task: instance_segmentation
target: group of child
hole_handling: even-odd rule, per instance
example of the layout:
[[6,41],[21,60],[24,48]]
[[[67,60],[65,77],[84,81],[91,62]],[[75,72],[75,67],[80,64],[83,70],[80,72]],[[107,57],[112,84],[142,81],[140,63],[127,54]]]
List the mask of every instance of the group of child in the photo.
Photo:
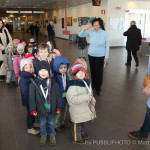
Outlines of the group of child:
[[[95,100],[93,96],[90,81],[87,72],[87,65],[84,59],[80,58],[75,61],[74,65],[70,68],[70,64],[68,60],[60,54],[59,50],[55,49],[51,51],[50,43],[48,42],[47,44],[43,43],[39,44],[37,49],[34,51],[35,45],[28,44],[26,54],[25,53],[25,44],[19,43],[16,48],[17,52],[14,56],[13,51],[13,47],[10,45],[7,46],[7,52],[4,56],[12,63],[6,63],[9,61],[5,61],[6,65],[7,75],[7,80],[6,82],[9,89],[11,86],[10,82],[15,83],[15,77],[17,77],[21,93],[22,105],[27,107],[27,132],[30,134],[36,135],[40,133],[41,136],[40,141],[40,145],[42,146],[46,144],[47,136],[48,135],[52,146],[56,145],[56,138],[55,140],[56,131],[61,132],[64,128],[68,128],[70,126],[65,123],[67,110],[69,103],[69,111],[71,123],[71,127],[73,140],[73,143],[78,144],[85,144],[85,139],[88,139],[89,137],[85,132],[85,126],[87,121],[92,120],[96,117],[95,108]],[[38,116],[39,122],[40,131],[34,129],[34,123],[35,121],[33,116]],[[47,134],[46,125],[48,121],[49,131]]]

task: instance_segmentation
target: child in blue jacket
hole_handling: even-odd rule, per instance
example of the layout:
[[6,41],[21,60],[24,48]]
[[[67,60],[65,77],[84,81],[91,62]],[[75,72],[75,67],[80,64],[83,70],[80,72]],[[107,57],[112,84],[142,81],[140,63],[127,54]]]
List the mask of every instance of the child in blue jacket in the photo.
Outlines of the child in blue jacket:
[[32,61],[29,57],[28,59],[22,59],[20,63],[20,73],[21,79],[20,77],[19,85],[21,92],[22,105],[25,106],[26,106],[27,110],[27,133],[29,134],[36,135],[40,133],[40,131],[34,129],[33,126],[33,117],[34,116],[30,115],[29,104],[29,85],[31,81],[30,79],[34,76],[32,75],[33,71],[33,66]]
[[66,124],[65,123],[67,108],[66,93],[69,79],[67,75],[67,71],[69,68],[70,64],[68,60],[62,56],[59,56],[55,58],[53,64],[53,72],[54,72],[51,76],[57,83],[59,88],[59,92],[61,97],[62,103],[62,108],[60,113],[55,116],[55,125],[56,131],[61,132],[62,128],[66,128],[70,127]]

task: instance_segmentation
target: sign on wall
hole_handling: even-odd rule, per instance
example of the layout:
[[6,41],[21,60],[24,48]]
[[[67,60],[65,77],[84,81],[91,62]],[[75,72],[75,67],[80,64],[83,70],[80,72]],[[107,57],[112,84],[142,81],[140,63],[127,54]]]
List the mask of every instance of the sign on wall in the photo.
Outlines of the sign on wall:
[[101,6],[101,0],[92,0],[93,6]]

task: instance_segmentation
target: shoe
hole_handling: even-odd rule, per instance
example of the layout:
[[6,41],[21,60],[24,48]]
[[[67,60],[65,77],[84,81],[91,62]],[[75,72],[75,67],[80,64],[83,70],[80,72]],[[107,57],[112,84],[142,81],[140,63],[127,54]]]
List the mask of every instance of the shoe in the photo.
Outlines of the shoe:
[[136,63],[135,67],[138,67],[139,65],[139,61],[137,62]]
[[14,87],[18,87],[16,83],[17,82],[12,82],[12,86]]
[[86,140],[90,138],[88,135],[89,134],[83,134],[81,135],[84,140]]
[[131,67],[131,64],[126,63],[124,64],[128,67]]
[[39,130],[35,130],[34,128],[30,129],[27,130],[28,134],[36,135],[40,133],[40,131]]
[[129,137],[135,139],[139,140],[144,139],[142,140],[149,138],[147,137],[142,136],[140,131],[131,131],[133,132],[129,132],[128,135]]
[[85,143],[86,142],[82,139],[77,141],[72,141],[73,145],[74,144],[84,145]]
[[56,144],[56,140],[55,136],[50,136],[50,144],[51,146],[55,146]]
[[96,92],[97,96],[101,96],[101,91],[100,90],[96,90]]
[[62,127],[61,128],[65,129],[69,128],[69,125],[68,124],[64,124],[60,126]]
[[33,127],[38,128],[39,128],[39,123],[35,123],[37,122],[33,123]]
[[58,132],[62,132],[62,128],[60,127],[54,129],[56,130],[54,131]]
[[40,146],[44,146],[46,143],[46,137],[41,137],[40,140]]
[[12,88],[12,85],[10,83],[6,83],[7,88]]

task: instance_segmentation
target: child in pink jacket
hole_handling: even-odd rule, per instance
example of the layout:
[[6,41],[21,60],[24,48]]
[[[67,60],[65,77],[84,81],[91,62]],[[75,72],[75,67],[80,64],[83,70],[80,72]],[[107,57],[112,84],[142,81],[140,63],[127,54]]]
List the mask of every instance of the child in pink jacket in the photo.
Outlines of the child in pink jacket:
[[13,61],[14,71],[17,78],[20,77],[19,71],[20,69],[20,62],[22,58],[23,60],[24,56],[24,47],[22,43],[19,43],[17,47],[17,53],[14,57]]

